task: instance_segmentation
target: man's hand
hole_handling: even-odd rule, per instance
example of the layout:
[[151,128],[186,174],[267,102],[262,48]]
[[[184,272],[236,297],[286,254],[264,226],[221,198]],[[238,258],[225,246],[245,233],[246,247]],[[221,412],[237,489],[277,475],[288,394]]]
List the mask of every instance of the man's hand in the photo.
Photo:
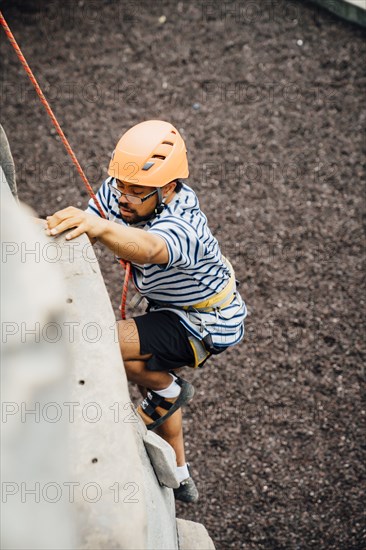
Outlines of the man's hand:
[[127,227],[112,221],[107,220],[73,207],[69,207],[61,210],[52,215],[47,217],[47,226],[46,233],[49,235],[56,235],[68,229],[73,229],[67,234],[66,239],[70,240],[86,232],[92,243],[96,238],[100,242],[108,247],[116,255],[127,261],[134,262],[138,264],[167,264],[169,260],[169,255],[166,242],[162,237],[150,233],[139,228]]
[[73,239],[86,232],[90,239],[98,238],[103,231],[106,221],[92,214],[89,214],[82,210],[72,207],[68,207],[57,212],[51,216],[48,216],[46,220],[47,224],[46,235],[56,235],[68,229],[76,228],[66,236],[67,241]]

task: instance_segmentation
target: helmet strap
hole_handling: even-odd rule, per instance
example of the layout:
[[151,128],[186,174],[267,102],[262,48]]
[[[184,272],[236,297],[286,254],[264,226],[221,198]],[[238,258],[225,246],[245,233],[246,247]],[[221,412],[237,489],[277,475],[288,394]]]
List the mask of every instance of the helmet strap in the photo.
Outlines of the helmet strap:
[[165,199],[163,198],[161,188],[157,188],[158,201],[154,212],[157,215],[162,213],[166,205],[165,204]]

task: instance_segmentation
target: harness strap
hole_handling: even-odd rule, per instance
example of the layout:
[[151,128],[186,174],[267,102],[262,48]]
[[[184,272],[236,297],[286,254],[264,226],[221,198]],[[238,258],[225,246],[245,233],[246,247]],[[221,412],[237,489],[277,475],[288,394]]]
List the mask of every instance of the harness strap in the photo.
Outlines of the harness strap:
[[145,399],[142,404],[142,409],[146,415],[150,417],[151,419],[155,421],[160,419],[160,415],[155,411],[155,407],[150,404],[150,402]]
[[228,259],[223,256],[221,257],[229,269],[230,271],[230,278],[226,286],[220,292],[209,298],[196,304],[189,306],[183,306],[183,310],[188,310],[192,308],[205,312],[210,312],[217,308],[223,308],[230,304],[233,300],[235,296],[236,284],[234,269]]
[[150,392],[149,392],[146,398],[145,398],[149,405],[153,407],[155,409],[156,407],[160,407],[165,409],[166,410],[170,410],[173,405],[174,404],[167,401],[166,401],[164,397],[160,396],[154,392],[152,391]]

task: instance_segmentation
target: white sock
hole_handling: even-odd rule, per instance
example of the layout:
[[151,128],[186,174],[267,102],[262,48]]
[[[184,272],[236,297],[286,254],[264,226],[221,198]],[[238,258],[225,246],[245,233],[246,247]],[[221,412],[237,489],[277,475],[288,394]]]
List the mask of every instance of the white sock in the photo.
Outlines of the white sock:
[[177,466],[176,469],[176,475],[178,479],[179,483],[181,483],[181,482],[189,477],[189,473],[188,468],[186,463],[184,466]]
[[154,390],[154,392],[164,398],[172,398],[176,397],[180,394],[181,388],[176,382],[176,377],[170,373],[169,373],[173,380],[170,385],[166,388],[162,390]]

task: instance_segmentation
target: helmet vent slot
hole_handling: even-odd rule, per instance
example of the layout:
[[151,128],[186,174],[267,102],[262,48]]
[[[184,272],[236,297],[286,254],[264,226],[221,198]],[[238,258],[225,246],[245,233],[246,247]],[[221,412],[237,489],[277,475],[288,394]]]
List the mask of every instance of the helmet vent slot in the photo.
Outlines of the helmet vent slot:
[[176,132],[172,130],[171,132],[172,134],[176,134]]
[[163,141],[162,144],[166,144],[172,146],[173,146],[173,143],[169,141]]
[[151,157],[152,158],[157,158],[163,160],[165,160],[166,156],[156,154]]

